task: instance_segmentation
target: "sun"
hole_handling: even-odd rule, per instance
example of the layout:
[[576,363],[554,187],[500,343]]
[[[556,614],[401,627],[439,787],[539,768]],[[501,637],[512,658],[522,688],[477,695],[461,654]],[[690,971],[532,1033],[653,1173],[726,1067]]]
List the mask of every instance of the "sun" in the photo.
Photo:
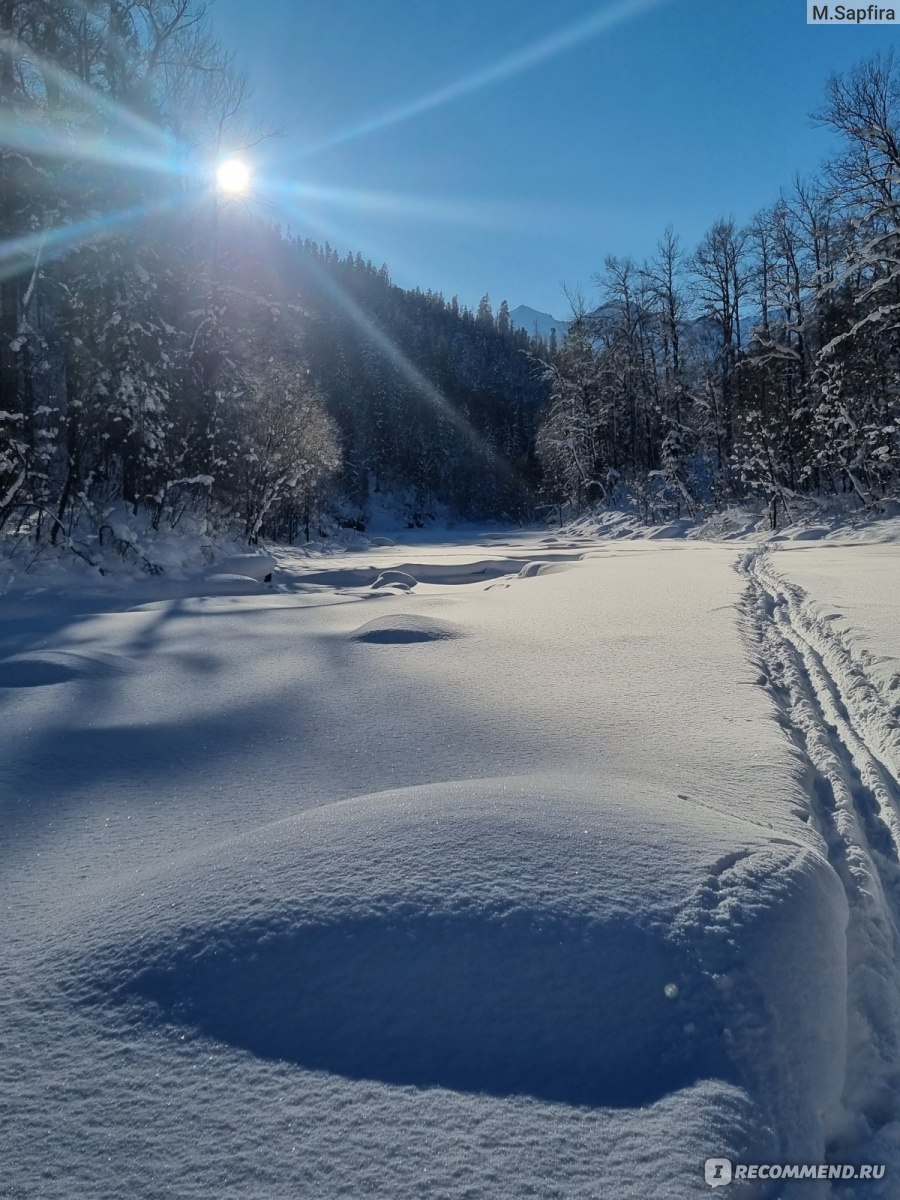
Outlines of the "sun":
[[230,159],[221,163],[217,168],[216,177],[219,189],[225,192],[236,195],[247,191],[250,183],[250,170],[246,163],[238,159]]

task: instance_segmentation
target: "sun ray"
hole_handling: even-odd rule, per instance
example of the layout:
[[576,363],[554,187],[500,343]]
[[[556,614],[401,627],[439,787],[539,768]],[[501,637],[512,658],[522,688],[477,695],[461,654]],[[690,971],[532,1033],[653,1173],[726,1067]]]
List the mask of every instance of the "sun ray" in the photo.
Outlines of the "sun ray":
[[412,217],[427,221],[490,229],[502,229],[507,227],[512,206],[508,203],[416,195],[395,192],[325,186],[304,181],[287,183],[269,180],[266,185],[273,196],[288,197],[295,201],[309,201],[368,214],[381,214],[392,217]]
[[276,201],[279,214],[297,235],[303,229],[301,236],[311,235],[317,241],[328,240],[332,245],[339,244],[347,249],[358,248],[366,257],[382,262],[390,261],[395,269],[399,267],[396,251],[380,244],[374,239],[371,228],[362,233],[341,222],[331,211],[326,212],[299,204],[285,195]]
[[509,478],[512,472],[510,467],[486,442],[472,425],[447,399],[442,393],[403,353],[390,338],[326,271],[310,260],[318,283],[333,301],[371,342],[381,355],[391,363],[406,382],[440,415],[465,438],[471,447],[505,478]]
[[[58,64],[36,53],[31,47],[15,38],[0,38],[0,57],[10,56],[27,65],[38,88],[57,87],[61,102],[41,120],[29,120],[28,110],[0,117],[0,142],[8,149],[24,155],[49,159],[93,162],[175,176],[192,176],[203,174],[184,145],[169,131],[91,86]],[[91,121],[84,120],[89,112]]]
[[31,268],[38,254],[44,262],[58,257],[74,246],[84,245],[111,235],[129,224],[144,220],[171,207],[173,203],[172,198],[150,204],[143,203],[100,216],[49,229],[39,230],[0,242],[0,280],[12,278]]
[[300,208],[301,202],[396,219],[411,217],[429,223],[443,223],[498,232],[554,233],[567,224],[597,219],[598,205],[516,198],[490,199],[422,195],[357,188],[344,188],[304,181],[286,181],[270,178],[260,181],[260,185],[277,205],[294,204],[298,216],[306,216],[308,210]]
[[173,150],[178,144],[171,133],[81,80],[69,71],[51,60],[41,56],[25,43],[13,37],[0,37],[0,56],[7,56],[26,60],[40,75],[44,84],[52,81],[63,94],[80,101],[95,112],[102,113],[121,126],[161,148]]
[[66,128],[24,124],[21,120],[0,119],[0,141],[5,149],[29,156],[51,159],[98,163],[174,175],[195,174],[194,170],[187,171],[179,166],[177,157],[170,151],[164,154],[122,140],[110,138],[108,134],[89,131],[76,132]]
[[304,149],[298,156],[302,159],[398,124],[529,70],[544,62],[664,4],[670,0],[616,0],[588,16],[504,56],[479,69],[330,136]]

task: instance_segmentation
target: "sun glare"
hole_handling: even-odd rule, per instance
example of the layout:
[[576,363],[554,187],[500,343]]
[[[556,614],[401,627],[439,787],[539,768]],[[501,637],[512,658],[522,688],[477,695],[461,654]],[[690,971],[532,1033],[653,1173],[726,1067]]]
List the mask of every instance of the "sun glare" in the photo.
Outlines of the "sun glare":
[[250,172],[248,167],[243,161],[236,159],[230,159],[218,165],[216,177],[218,186],[222,191],[232,194],[239,194],[247,191],[250,181]]

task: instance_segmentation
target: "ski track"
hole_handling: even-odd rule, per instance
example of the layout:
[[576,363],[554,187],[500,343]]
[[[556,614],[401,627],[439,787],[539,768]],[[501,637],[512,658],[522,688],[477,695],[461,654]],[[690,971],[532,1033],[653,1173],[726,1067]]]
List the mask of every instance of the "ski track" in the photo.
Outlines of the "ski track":
[[779,709],[783,725],[803,755],[808,769],[809,819],[825,843],[829,860],[846,890],[850,913],[847,935],[848,1059],[844,1094],[845,1122],[833,1132],[831,1151],[838,1158],[869,1134],[898,1117],[896,1091],[900,1074],[900,788],[900,725],[892,699],[884,694],[866,672],[866,651],[860,652],[823,617],[801,588],[778,575],[770,551],[761,549],[745,555],[738,566],[749,582],[743,611],[762,674],[759,682],[769,689]]

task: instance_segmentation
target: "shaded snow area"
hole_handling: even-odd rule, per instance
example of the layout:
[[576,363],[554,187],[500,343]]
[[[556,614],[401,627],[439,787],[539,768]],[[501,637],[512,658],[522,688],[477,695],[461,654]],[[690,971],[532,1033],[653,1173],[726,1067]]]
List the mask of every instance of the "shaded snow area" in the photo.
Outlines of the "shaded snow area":
[[0,946],[0,1196],[16,1198],[485,1198],[690,1197],[707,1194],[703,1161],[888,1163],[884,1183],[733,1183],[722,1196],[896,1197],[900,1172],[896,1071],[900,1066],[898,639],[894,590],[900,552],[893,544],[745,544],[496,533],[434,545],[422,538],[329,556],[281,550],[256,562],[226,561],[175,585],[156,578],[95,593],[11,592],[0,601],[0,886],[5,935]]

